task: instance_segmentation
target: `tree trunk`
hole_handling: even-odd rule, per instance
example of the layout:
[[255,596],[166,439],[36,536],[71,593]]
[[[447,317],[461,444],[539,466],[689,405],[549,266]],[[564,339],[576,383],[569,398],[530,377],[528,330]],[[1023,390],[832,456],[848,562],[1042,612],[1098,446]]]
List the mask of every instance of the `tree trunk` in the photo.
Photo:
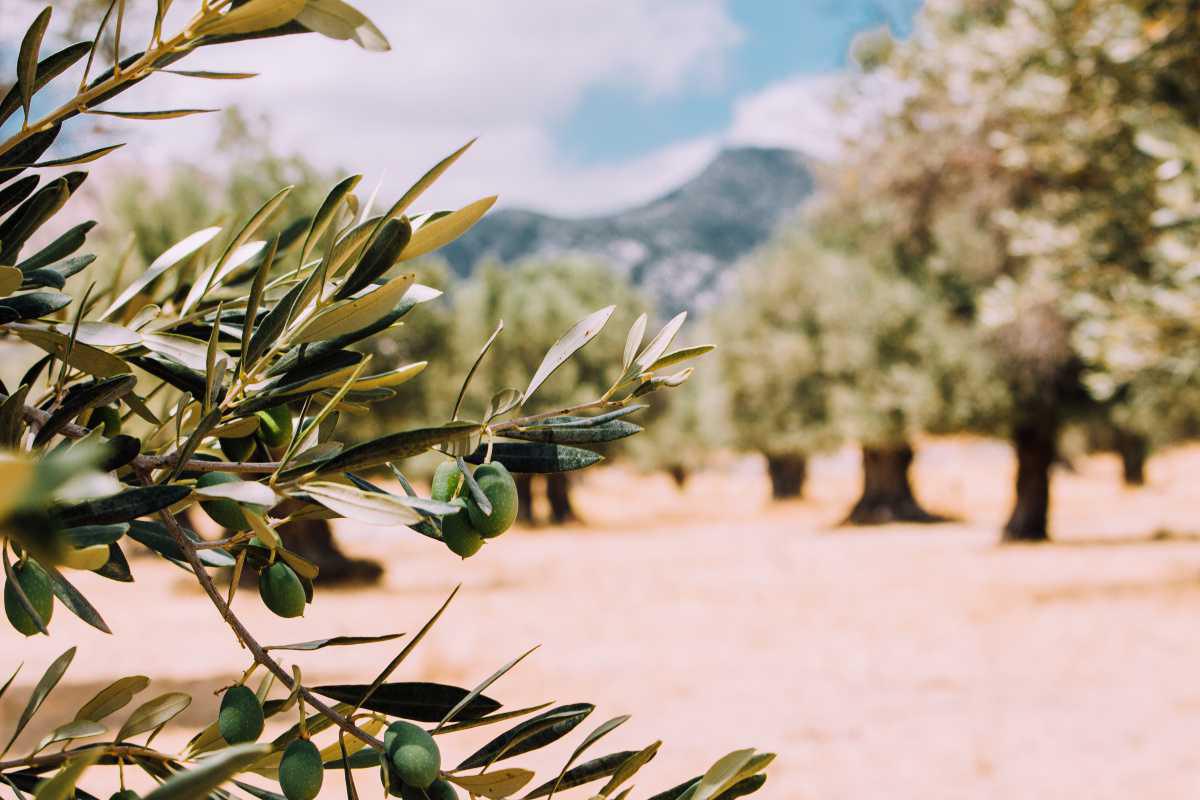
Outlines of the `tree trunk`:
[[916,499],[911,486],[910,469],[915,454],[909,444],[882,447],[862,446],[863,489],[860,497],[845,520],[845,524],[856,525],[876,525],[894,522],[913,522],[928,523],[945,521],[943,517],[932,514],[922,508]]
[[1126,486],[1142,486],[1146,483],[1145,466],[1149,456],[1149,444],[1145,436],[1123,430],[1117,430],[1115,440],[1115,447],[1122,461],[1123,475],[1123,480]]
[[1057,414],[1051,409],[1045,409],[1043,413],[1020,423],[1013,430],[1013,443],[1017,458],[1016,499],[1012,513],[1003,531],[1002,540],[1009,542],[1048,542],[1048,521],[1051,469],[1056,459],[1058,425]]
[[768,475],[770,479],[773,499],[778,500],[802,497],[807,476],[807,457],[803,454],[767,454],[766,458]]
[[517,521],[530,527],[535,524],[533,505],[532,480],[532,475],[525,473],[517,473],[513,475],[516,484],[518,500],[518,508]]
[[569,476],[564,473],[552,473],[546,476],[546,485],[547,497],[550,507],[550,517],[552,524],[559,525],[577,521],[578,518],[572,506],[569,494]]
[[[317,586],[376,584],[383,576],[383,567],[378,561],[350,557],[342,551],[334,538],[328,520],[303,519],[281,525],[277,529],[284,546],[290,551],[316,564],[320,572],[313,583]],[[257,585],[258,575],[247,568],[242,575],[241,586]]]
[[678,490],[682,490],[685,488],[689,475],[687,468],[682,465],[677,464],[670,466],[667,470]]

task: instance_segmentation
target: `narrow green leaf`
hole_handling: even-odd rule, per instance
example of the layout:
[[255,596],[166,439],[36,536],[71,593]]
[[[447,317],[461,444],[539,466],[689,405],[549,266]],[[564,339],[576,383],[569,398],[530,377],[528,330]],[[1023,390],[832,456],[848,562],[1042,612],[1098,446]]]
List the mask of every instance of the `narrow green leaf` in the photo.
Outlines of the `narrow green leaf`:
[[106,320],[169,269],[177,265],[199,251],[222,231],[218,225],[197,231],[174,245],[156,258],[147,269],[124,290],[100,316],[99,320]]
[[[611,775],[632,756],[636,755],[637,751],[620,751],[593,759],[571,769],[564,769],[560,776],[540,785],[525,795],[523,800],[534,800],[541,797],[552,796],[559,790],[567,790]],[[568,764],[574,761],[574,754]]]
[[292,339],[293,343],[300,344],[332,339],[369,327],[393,311],[415,278],[414,273],[407,273],[362,296],[333,304],[314,315]]
[[307,263],[310,255],[336,218],[338,212],[347,198],[361,180],[362,175],[353,175],[342,180],[328,193],[310,224],[301,251],[299,262],[302,266]]
[[305,7],[296,17],[296,21],[308,29],[337,40],[351,40],[366,50],[380,52],[389,50],[390,46],[385,36],[365,15],[342,0],[307,0]]
[[[630,715],[622,715],[604,722],[585,737],[564,765],[557,779],[546,783],[526,795],[526,800],[547,794],[551,796],[560,789],[571,788],[602,776],[600,769],[608,769],[607,758],[611,764],[612,772],[625,760],[616,756],[628,757],[634,753],[627,751],[622,754],[614,754],[588,762],[575,770],[573,776],[570,770],[575,761],[590,747],[600,739],[630,719]],[[572,781],[580,779],[585,775],[594,775],[590,777],[577,783]]]
[[536,750],[551,744],[569,733],[594,710],[593,704],[581,703],[558,707],[525,721],[490,741],[460,763],[457,769],[473,769],[487,766],[499,759],[512,757]]
[[357,488],[327,481],[313,481],[299,485],[299,489],[327,508],[348,519],[370,525],[393,526],[407,526],[420,522],[421,516],[405,499],[396,496],[367,492]]
[[686,320],[687,312],[681,312],[668,322],[651,341],[637,358],[634,363],[644,372],[665,353]]
[[203,800],[222,784],[271,752],[271,746],[266,744],[241,744],[225,748],[219,753],[207,758],[191,769],[178,772],[144,796],[144,800]]
[[622,368],[623,372],[627,372],[632,364],[639,348],[643,340],[648,319],[647,314],[643,313],[636,320],[628,333],[623,355],[623,364]]
[[305,7],[305,0],[250,0],[198,28],[196,33],[206,36],[225,36],[258,32],[283,25],[293,20]]
[[476,775],[448,775],[447,779],[464,789],[473,796],[481,796],[494,800],[500,800],[509,797],[519,791],[533,779],[535,773],[526,769],[509,768]]
[[312,651],[330,647],[352,646],[362,644],[371,644],[391,640],[402,637],[404,633],[395,633],[377,636],[338,636],[291,644],[265,646],[266,651],[276,650]]
[[79,165],[93,162],[125,146],[123,142],[115,145],[105,146],[71,156],[37,163],[28,166],[39,168],[54,168]]
[[547,353],[534,375],[524,393],[526,402],[547,378],[571,356],[595,337],[603,328],[615,309],[615,306],[609,306],[593,313],[578,322],[557,340]]
[[180,109],[145,111],[117,111],[93,109],[89,109],[87,113],[93,115],[106,116],[123,119],[156,121],[173,119],[200,114],[214,113],[218,109]]
[[91,626],[107,634],[112,634],[111,630],[94,606],[54,567],[46,566],[45,570],[51,582],[51,587],[55,596],[73,614]]
[[419,429],[397,433],[345,449],[336,456],[320,464],[318,470],[323,473],[331,472],[356,471],[417,455],[437,446],[459,450],[468,446],[474,451],[480,435],[480,425],[470,422],[453,422],[439,427]]
[[[589,467],[603,460],[603,456],[593,451],[575,447],[548,443],[496,442],[492,449],[492,460],[502,463],[510,472],[544,474],[572,471]],[[486,453],[486,447],[481,445],[470,455],[464,458],[469,464],[482,464]]]
[[392,206],[383,219],[392,219],[397,218],[407,210],[415,200],[419,197],[443,174],[475,143],[476,139],[472,139],[439,162],[427,172]]
[[440,730],[493,683],[509,671],[539,647],[535,645],[496,671],[476,687],[452,708],[444,716],[438,723],[433,732],[436,733]]
[[27,122],[30,112],[30,104],[34,93],[38,69],[38,58],[42,41],[52,14],[52,6],[47,6],[38,15],[25,33],[20,45],[17,61],[17,75],[18,85],[21,95],[21,102]]
[[149,678],[145,676],[129,676],[117,680],[100,691],[90,700],[82,706],[76,714],[75,720],[89,720],[97,722],[127,705],[135,695],[145,689],[150,683]]
[[54,743],[63,742],[100,735],[107,733],[107,728],[98,722],[86,720],[75,720],[62,724],[46,734],[34,749],[34,752],[39,752]]
[[139,734],[159,728],[184,711],[191,703],[192,699],[190,695],[180,692],[170,692],[151,699],[134,710],[118,732],[115,741],[124,741]]
[[504,328],[503,320],[500,320],[492,334],[487,339],[466,375],[460,388],[452,413],[452,419],[457,419],[464,397],[472,379],[484,358]]
[[401,260],[409,260],[431,252],[455,240],[473,226],[492,206],[498,198],[491,196],[477,201],[422,226],[413,233],[411,239],[401,255]]
[[38,711],[48,695],[57,685],[68,668],[76,653],[76,647],[71,647],[52,662],[40,679],[32,692],[12,734],[4,750],[0,752],[0,757],[6,754],[29,722]]

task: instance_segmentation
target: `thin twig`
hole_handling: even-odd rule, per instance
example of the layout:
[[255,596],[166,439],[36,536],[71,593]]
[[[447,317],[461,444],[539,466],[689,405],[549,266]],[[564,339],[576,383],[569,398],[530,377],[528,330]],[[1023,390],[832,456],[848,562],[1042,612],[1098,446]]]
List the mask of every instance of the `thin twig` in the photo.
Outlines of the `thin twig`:
[[[241,462],[215,461],[203,459],[190,459],[185,462],[184,469],[189,471],[208,472],[220,471],[238,474],[267,474],[275,472],[280,467],[280,462]],[[161,455],[138,455],[131,463],[135,469],[150,471],[175,466],[180,455],[179,450]],[[41,427],[50,419],[51,414],[40,409],[26,405],[23,409],[23,417],[27,422]],[[74,424],[68,424],[59,431],[60,435],[73,439],[79,439],[88,434],[90,429]]]
[[[159,512],[162,520],[181,550],[196,576],[199,583],[225,622],[229,626],[241,643],[249,649],[255,660],[269,670],[290,690],[296,687],[292,676],[268,654],[234,613],[220,594],[200,559],[192,541],[184,532],[174,515],[165,509]],[[341,729],[380,751],[384,749],[383,743],[357,726],[351,721],[330,707],[304,687],[300,685],[299,692],[307,703]],[[139,471],[139,475],[145,484],[150,482],[149,475]]]

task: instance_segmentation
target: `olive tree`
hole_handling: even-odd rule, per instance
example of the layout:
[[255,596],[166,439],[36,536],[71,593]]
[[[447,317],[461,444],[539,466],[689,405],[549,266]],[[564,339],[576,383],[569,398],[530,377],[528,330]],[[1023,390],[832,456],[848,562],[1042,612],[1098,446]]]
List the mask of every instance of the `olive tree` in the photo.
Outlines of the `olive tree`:
[[1131,399],[1142,384],[1135,376],[1156,349],[1127,346],[1157,339],[1143,323],[1137,337],[1120,340],[1121,319],[1135,325],[1133,313],[1187,298],[1186,272],[1163,257],[1172,237],[1159,192],[1173,176],[1192,186],[1192,176],[1152,149],[1158,128],[1196,129],[1195,14],[1191,3],[1096,2],[1058,3],[1047,0],[932,0],[923,10],[915,36],[895,46],[882,70],[900,89],[902,100],[866,139],[855,154],[870,195],[890,203],[896,252],[911,269],[934,276],[952,303],[959,301],[995,354],[996,374],[1009,396],[993,426],[1011,437],[1017,459],[1016,500],[1003,536],[1010,541],[1046,540],[1051,475],[1062,425],[1097,404]]
[[[392,679],[446,608],[447,600],[373,679],[360,684],[314,687],[273,655],[397,638],[339,636],[265,647],[231,607],[240,572],[258,573],[260,598],[273,613],[294,618],[314,601],[315,566],[282,543],[277,528],[284,520],[334,518],[394,527],[454,549],[447,532],[496,538],[511,519],[516,494],[510,472],[552,472],[596,460],[587,443],[601,439],[645,395],[687,379],[677,365],[691,354],[670,351],[674,328],[649,339],[635,326],[604,392],[560,407],[540,404],[537,393],[544,382],[601,331],[614,309],[605,306],[565,329],[528,379],[436,424],[405,428],[347,446],[340,435],[343,411],[376,403],[423,369],[421,361],[376,373],[357,344],[393,330],[417,305],[435,301],[439,293],[416,281],[411,261],[453,240],[488,210],[490,197],[448,213],[416,213],[413,203],[467,148],[448,155],[380,214],[352,214],[357,175],[338,182],[303,224],[262,239],[257,236],[285,206],[289,190],[283,188],[245,220],[192,233],[157,256],[146,270],[122,285],[77,287],[93,259],[85,253],[90,222],[72,227],[43,246],[27,248],[41,229],[58,219],[87,174],[46,172],[99,159],[112,145],[65,157],[44,157],[67,123],[84,113],[156,119],[183,111],[130,111],[108,105],[114,98],[202,47],[312,30],[381,50],[387,41],[365,17],[340,0],[204,0],[177,33],[163,29],[169,1],[159,2],[146,48],[103,68],[88,42],[39,57],[52,9],[37,14],[17,51],[15,88],[0,101],[0,122],[20,112],[20,125],[0,143],[0,323],[5,337],[44,352],[0,401],[0,543],[6,616],[19,634],[49,634],[58,607],[109,633],[105,616],[70,581],[72,569],[128,583],[134,578],[123,550],[136,541],[192,576],[249,659],[246,670],[232,677],[214,719],[179,754],[154,747],[154,737],[192,701],[185,693],[165,693],[121,713],[150,682],[145,676],[119,677],[25,752],[12,753],[22,733],[72,663],[75,647],[55,659],[40,678],[0,752],[0,784],[39,800],[85,797],[92,773],[112,769],[122,780],[121,800],[137,796],[123,782],[134,771],[148,777],[148,800],[196,800],[207,796],[278,798],[244,777],[276,780],[286,800],[313,800],[328,768],[342,772],[347,797],[358,797],[356,772],[364,768],[392,794],[405,798],[510,797],[534,779],[532,770],[494,765],[561,740],[594,711],[588,703],[507,710],[485,692],[521,655],[470,689]],[[523,795],[535,798],[602,780],[599,796],[629,796],[625,785],[661,744],[584,759],[583,753],[626,718],[619,716],[591,730],[550,778]],[[740,749],[658,798],[733,798],[760,788],[770,755]],[[405,459],[432,450],[446,460],[448,482],[430,498],[416,495],[400,470]],[[31,114],[31,96],[86,59],[82,81],[67,100],[36,119]],[[449,761],[448,734],[491,724],[507,729],[461,761]],[[195,503],[232,532],[220,541],[201,541],[179,516]],[[120,42],[125,7],[117,0],[103,23]],[[291,724],[269,741],[259,741],[268,718]],[[9,639],[3,655],[19,655],[19,640]],[[228,590],[216,586],[222,569],[231,572]],[[256,691],[245,684],[257,673],[265,675]],[[220,77],[208,72],[182,72],[197,79]],[[109,717],[125,717],[111,734]]]
[[833,376],[825,349],[825,336],[828,327],[826,293],[831,281],[840,279],[837,262],[797,226],[788,229],[741,265],[735,290],[714,314],[713,328],[722,345],[718,352],[722,379],[726,385],[729,422],[738,446],[764,455],[774,498],[800,497],[806,480],[808,456],[835,446],[842,440],[833,422]]

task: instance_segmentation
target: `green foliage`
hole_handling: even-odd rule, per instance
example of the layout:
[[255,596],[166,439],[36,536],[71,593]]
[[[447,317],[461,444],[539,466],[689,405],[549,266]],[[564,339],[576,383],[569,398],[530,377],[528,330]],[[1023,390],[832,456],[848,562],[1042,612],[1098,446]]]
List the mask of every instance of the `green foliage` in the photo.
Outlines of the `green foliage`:
[[[589,446],[639,432],[621,419],[648,393],[681,384],[692,372],[679,366],[705,349],[668,352],[682,316],[642,347],[645,321],[635,324],[624,351],[600,334],[614,315],[606,273],[565,266],[494,271],[434,320],[434,340],[476,355],[450,362],[463,372],[438,372],[422,415],[382,414],[389,427],[347,440],[345,418],[371,413],[426,369],[424,354],[379,372],[372,351],[388,341],[420,342],[415,311],[442,294],[417,280],[428,254],[465,232],[496,200],[488,196],[448,214],[410,210],[421,195],[468,147],[455,150],[381,213],[354,195],[358,175],[342,180],[326,194],[255,184],[228,196],[171,183],[181,213],[158,213],[157,199],[127,188],[126,224],[158,220],[134,238],[146,268],[95,274],[85,246],[94,223],[78,224],[47,244],[42,234],[88,177],[78,170],[44,182],[42,168],[89,163],[114,149],[107,145],[68,158],[46,157],[65,125],[84,112],[140,120],[169,119],[191,111],[109,107],[127,89],[168,69],[189,79],[243,78],[175,67],[196,49],[309,31],[383,50],[387,42],[367,18],[341,0],[206,0],[176,34],[164,31],[168,2],[157,2],[148,48],[102,68],[105,49],[86,43],[40,58],[40,46],[53,18],[48,8],[37,16],[18,53],[15,87],[0,102],[0,120],[22,113],[0,149],[0,332],[35,353],[15,386],[0,386],[0,546],[6,577],[5,611],[21,633],[46,632],[54,601],[99,631],[111,632],[101,613],[66,576],[76,570],[127,583],[135,579],[122,548],[130,539],[190,573],[252,658],[247,670],[224,697],[218,718],[195,733],[182,754],[159,752],[152,740],[192,703],[186,692],[167,692],[140,703],[112,728],[102,721],[128,706],[151,682],[144,675],[120,678],[102,690],[35,750],[9,759],[7,754],[71,665],[74,647],[53,662],[35,687],[0,756],[0,781],[41,800],[66,800],[95,769],[141,770],[158,783],[146,800],[200,800],[234,785],[261,798],[270,795],[238,779],[248,772],[278,782],[287,800],[312,800],[327,766],[343,770],[348,797],[356,797],[354,770],[383,763],[385,782],[454,797],[450,783],[478,797],[509,798],[531,782],[534,772],[516,767],[488,771],[492,762],[532,752],[564,738],[593,710],[591,704],[508,709],[482,692],[532,650],[511,661],[473,688],[389,680],[446,610],[443,605],[369,684],[307,686],[297,665],[290,674],[270,653],[388,641],[398,635],[321,637],[264,648],[228,605],[244,573],[258,573],[261,599],[277,615],[297,618],[312,601],[318,567],[285,546],[276,529],[284,520],[340,517],[444,540],[444,517],[500,534],[517,512],[511,471],[553,472],[584,467],[601,459]],[[417,495],[396,464],[429,452],[454,460],[463,476],[458,505]],[[508,728],[464,762],[485,768],[479,775],[442,767],[438,735],[488,724]],[[35,95],[85,56],[90,74],[65,103],[34,119]],[[230,533],[208,543],[182,525],[179,516],[197,503]],[[657,743],[620,762],[602,796],[630,778],[657,751]],[[126,5],[112,2],[94,39],[120,41]],[[295,722],[269,743],[251,744],[272,717]],[[369,471],[384,468],[401,490],[381,489]],[[260,667],[271,675],[255,693],[242,684]],[[521,323],[488,337],[501,313]],[[216,570],[231,570],[228,594],[216,587]],[[591,287],[585,294],[568,291],[578,279]],[[442,542],[463,553],[472,542]]]

